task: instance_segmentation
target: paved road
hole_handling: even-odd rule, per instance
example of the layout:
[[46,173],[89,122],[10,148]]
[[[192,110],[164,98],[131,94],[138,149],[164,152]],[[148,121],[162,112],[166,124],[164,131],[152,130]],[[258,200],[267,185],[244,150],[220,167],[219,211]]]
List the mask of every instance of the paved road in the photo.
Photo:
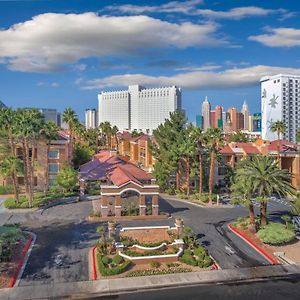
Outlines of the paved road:
[[166,300],[179,300],[183,299],[194,300],[205,299],[224,300],[228,299],[233,300],[264,300],[268,299],[277,300],[291,300],[300,299],[300,282],[299,278],[273,281],[269,281],[246,283],[239,283],[216,285],[204,285],[172,289],[160,289],[152,291],[141,292],[117,295],[113,295],[106,297],[96,297],[92,298],[89,295],[88,299],[96,299],[107,300],[111,299],[120,300],[137,300],[141,299],[146,300],[157,300],[161,299]]
[[[13,212],[5,210],[0,211],[0,223],[20,223],[24,229],[37,233],[37,239],[24,273],[20,285],[38,284],[44,282],[58,282],[84,280],[88,280],[88,250],[97,238],[96,229],[100,223],[89,223],[85,219],[92,210],[92,201],[82,201],[84,202],[66,204],[52,207],[45,210]],[[265,260],[244,242],[229,231],[226,227],[226,223],[240,216],[247,215],[247,209],[242,207],[213,209],[195,206],[186,202],[160,199],[161,209],[172,213],[173,217],[182,217],[187,225],[192,228],[201,242],[206,246],[210,253],[223,268],[246,267],[268,264]],[[147,221],[123,222],[118,226],[173,225],[174,218],[162,221]],[[283,213],[288,212],[288,207],[269,207],[270,218],[277,219]],[[57,255],[62,255],[64,264],[60,267],[55,265],[54,260]]]

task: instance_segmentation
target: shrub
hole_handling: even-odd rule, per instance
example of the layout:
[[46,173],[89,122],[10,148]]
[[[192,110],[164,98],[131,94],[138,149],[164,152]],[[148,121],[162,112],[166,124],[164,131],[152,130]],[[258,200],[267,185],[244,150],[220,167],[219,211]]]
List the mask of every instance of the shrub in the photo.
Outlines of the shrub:
[[124,261],[123,257],[117,254],[117,255],[114,256],[112,260],[112,261],[115,265],[119,265],[120,264]]
[[14,190],[12,185],[6,185],[4,186],[0,186],[0,194],[11,194],[15,191]]
[[130,261],[126,261],[119,265],[115,267],[111,268],[104,264],[102,259],[104,258],[98,253],[97,254],[97,259],[99,270],[102,276],[110,276],[119,274],[124,272],[127,270],[131,263]]
[[150,264],[151,268],[159,268],[160,267],[160,263],[156,261],[151,261]]
[[200,258],[198,259],[203,259],[206,255],[207,257],[207,253],[206,251],[202,246],[198,246],[198,247],[194,249],[194,254]]
[[261,240],[264,243],[272,245],[278,245],[287,243],[294,240],[295,238],[295,232],[291,230],[286,228],[283,224],[270,222],[270,223],[262,228],[257,232],[258,236]]
[[203,259],[198,261],[198,266],[202,268],[205,268],[209,267],[212,263],[212,258],[211,260],[210,256],[206,255]]
[[101,256],[103,257],[101,259],[104,265],[108,265],[110,261],[109,257],[105,256]]
[[195,259],[191,254],[185,252],[188,250],[185,250],[184,253],[180,259],[180,261],[181,261],[186,264],[194,266],[197,266],[198,263],[197,262]]
[[125,236],[121,236],[121,241],[125,247],[129,247],[135,245],[133,244],[138,244],[138,241],[130,237]]

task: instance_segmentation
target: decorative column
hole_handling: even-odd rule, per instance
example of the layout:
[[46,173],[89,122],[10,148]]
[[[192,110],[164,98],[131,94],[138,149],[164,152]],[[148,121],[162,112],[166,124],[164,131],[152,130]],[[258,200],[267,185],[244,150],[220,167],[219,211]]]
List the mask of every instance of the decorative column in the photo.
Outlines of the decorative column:
[[115,235],[115,222],[113,221],[109,221],[108,224],[108,230],[109,238],[113,238]]
[[101,201],[101,214],[103,217],[107,217],[108,215],[108,196],[104,195],[103,194]]
[[121,216],[122,206],[122,202],[121,197],[122,196],[119,195],[115,196],[115,216]]
[[145,195],[140,195],[139,198],[139,215],[144,216],[146,215],[146,206]]
[[177,230],[177,237],[178,239],[181,235],[183,231],[184,223],[183,224],[183,219],[179,218],[176,218],[175,221],[175,226]]
[[153,195],[152,198],[152,215],[158,215],[159,211],[158,199],[158,195]]
[[80,198],[82,198],[84,196],[85,192],[85,182],[82,180],[80,180],[79,183],[80,189],[79,187],[80,194]]

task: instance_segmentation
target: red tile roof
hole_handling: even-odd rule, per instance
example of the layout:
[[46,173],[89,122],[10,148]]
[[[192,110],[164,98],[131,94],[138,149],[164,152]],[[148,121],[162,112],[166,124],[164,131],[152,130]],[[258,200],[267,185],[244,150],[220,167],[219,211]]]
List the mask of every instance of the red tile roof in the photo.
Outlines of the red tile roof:
[[225,145],[220,151],[220,153],[225,155],[226,154],[230,154],[230,155],[234,154],[234,152],[229,145]]
[[111,151],[104,150],[94,156],[93,160],[92,160],[85,164],[80,167],[80,177],[85,180],[102,180],[111,181],[114,185],[119,186],[131,181],[142,185],[141,181],[146,180],[150,180],[154,177],[143,170],[132,164],[124,160],[119,156],[112,155]]
[[237,144],[236,142],[236,146],[239,148],[242,148],[245,152],[245,153],[249,155],[254,154],[261,154],[259,150],[251,143],[246,143],[238,142]]
[[273,142],[272,140],[268,146],[268,150],[271,151],[277,151],[278,143],[279,143],[280,152],[281,151],[296,151],[297,149],[297,144],[290,142],[286,140],[274,140]]

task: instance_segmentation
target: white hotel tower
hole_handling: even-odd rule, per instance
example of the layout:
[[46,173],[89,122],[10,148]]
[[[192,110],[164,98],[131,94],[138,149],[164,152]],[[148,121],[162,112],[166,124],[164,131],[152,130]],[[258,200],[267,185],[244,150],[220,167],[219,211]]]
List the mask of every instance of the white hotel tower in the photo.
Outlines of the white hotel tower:
[[127,90],[108,92],[102,92],[98,96],[99,117],[98,120],[99,124],[102,122],[109,121],[112,125],[116,125],[120,131],[127,130],[138,130],[151,133],[155,129],[169,117],[169,113],[177,110],[181,110],[181,90],[175,86],[158,88],[150,88],[148,89],[138,85],[130,85]]
[[276,133],[274,133],[269,129],[272,123],[279,120],[284,122],[286,126],[286,130],[282,138],[292,142],[296,142],[296,133],[300,128],[300,75],[293,75],[279,74],[272,76],[266,76],[261,79],[261,99],[262,121],[262,139],[273,140],[277,139]]

